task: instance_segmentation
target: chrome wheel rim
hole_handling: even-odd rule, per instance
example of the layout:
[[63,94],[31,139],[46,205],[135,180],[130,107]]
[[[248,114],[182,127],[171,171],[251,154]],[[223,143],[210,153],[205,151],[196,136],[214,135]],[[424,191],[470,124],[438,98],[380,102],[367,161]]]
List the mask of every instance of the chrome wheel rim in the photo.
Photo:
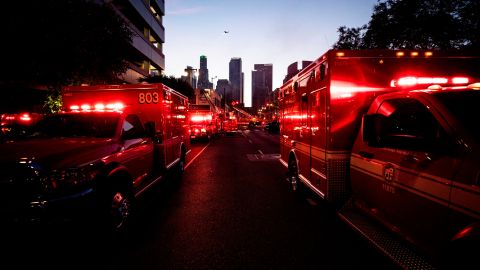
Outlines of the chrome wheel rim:
[[112,199],[111,208],[112,226],[116,229],[120,229],[124,227],[131,213],[131,203],[129,199],[122,193],[121,192],[117,192],[113,195]]

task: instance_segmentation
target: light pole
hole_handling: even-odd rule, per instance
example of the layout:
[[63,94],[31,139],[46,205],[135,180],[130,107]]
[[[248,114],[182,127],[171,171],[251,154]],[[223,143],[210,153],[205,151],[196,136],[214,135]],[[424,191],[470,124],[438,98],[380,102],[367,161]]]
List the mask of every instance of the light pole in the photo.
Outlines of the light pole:
[[212,90],[216,89],[215,88],[215,85],[214,80],[217,79],[217,76],[215,76],[211,78],[212,82]]

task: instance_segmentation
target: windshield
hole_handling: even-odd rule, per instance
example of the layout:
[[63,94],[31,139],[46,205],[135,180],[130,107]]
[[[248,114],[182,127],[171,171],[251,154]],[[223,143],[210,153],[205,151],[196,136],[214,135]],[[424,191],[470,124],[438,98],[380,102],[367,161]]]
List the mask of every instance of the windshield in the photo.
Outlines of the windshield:
[[480,119],[480,111],[478,108],[478,104],[480,104],[480,91],[471,91],[467,91],[449,92],[440,92],[435,95],[448,109],[462,124],[474,137],[477,142],[480,142],[480,126],[477,121]]
[[49,116],[45,118],[32,128],[32,132],[30,137],[83,137],[106,138],[113,137],[118,126],[120,114],[118,113],[109,113],[101,112],[99,113],[82,113],[60,114]]

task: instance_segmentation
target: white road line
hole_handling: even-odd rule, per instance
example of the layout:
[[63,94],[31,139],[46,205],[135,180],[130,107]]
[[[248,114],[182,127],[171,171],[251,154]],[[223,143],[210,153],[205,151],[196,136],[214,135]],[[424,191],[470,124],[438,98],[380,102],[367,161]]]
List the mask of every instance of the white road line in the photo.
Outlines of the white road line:
[[262,151],[260,150],[257,151],[262,155],[264,155]]
[[210,144],[209,142],[201,151],[186,164],[184,168],[185,169],[199,156],[203,153],[203,152]]
[[249,139],[249,141],[248,139],[249,143],[253,144],[251,143],[253,143],[252,140]]
[[306,199],[308,203],[312,206],[317,206],[317,202],[315,202],[312,198],[308,198]]

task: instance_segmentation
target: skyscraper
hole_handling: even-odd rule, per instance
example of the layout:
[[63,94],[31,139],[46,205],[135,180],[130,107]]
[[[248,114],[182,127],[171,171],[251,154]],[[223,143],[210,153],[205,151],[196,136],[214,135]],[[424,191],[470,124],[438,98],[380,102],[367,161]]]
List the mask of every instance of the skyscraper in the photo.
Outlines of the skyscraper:
[[229,79],[231,87],[231,92],[227,94],[227,99],[229,100],[233,100],[241,102],[239,103],[244,103],[243,96],[243,83],[242,66],[242,62],[241,58],[231,58],[230,62],[229,63]]
[[268,98],[267,98],[272,90],[273,78],[272,79],[273,65],[271,64],[255,64],[252,73],[252,106],[256,111],[263,106],[266,102]]
[[203,89],[212,89],[214,84],[209,81],[209,75],[207,65],[207,58],[205,55],[201,55],[200,58],[200,63],[199,74],[198,78],[197,87]]

